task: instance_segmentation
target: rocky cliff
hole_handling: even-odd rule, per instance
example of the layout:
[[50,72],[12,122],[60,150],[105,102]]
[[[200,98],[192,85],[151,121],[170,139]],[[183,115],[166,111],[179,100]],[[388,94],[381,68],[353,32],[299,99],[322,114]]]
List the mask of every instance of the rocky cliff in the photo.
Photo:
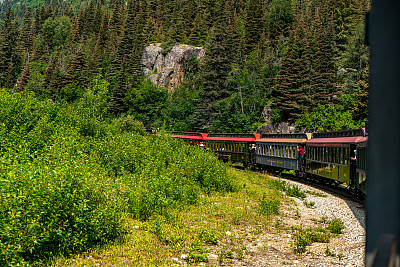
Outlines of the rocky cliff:
[[180,44],[173,47],[169,52],[164,55],[162,52],[163,48],[160,47],[161,44],[151,44],[144,49],[142,60],[142,70],[144,75],[157,85],[172,91],[180,85],[185,77],[187,69],[187,61],[194,57],[197,59],[201,59],[204,55],[205,52],[203,48]]

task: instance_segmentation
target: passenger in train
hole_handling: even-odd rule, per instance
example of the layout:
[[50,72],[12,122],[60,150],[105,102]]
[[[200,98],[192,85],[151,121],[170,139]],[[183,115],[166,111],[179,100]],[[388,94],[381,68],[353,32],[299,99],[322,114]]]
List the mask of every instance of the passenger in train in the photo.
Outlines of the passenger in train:
[[351,146],[350,144],[350,174],[352,179],[355,179],[356,175],[357,163],[357,152],[356,147],[353,143]]
[[255,162],[256,149],[256,145],[254,144],[252,144],[250,151],[251,162],[254,164]]
[[305,151],[303,145],[299,145],[298,150],[299,159],[300,163],[299,161],[300,165],[300,168],[303,169],[305,165]]

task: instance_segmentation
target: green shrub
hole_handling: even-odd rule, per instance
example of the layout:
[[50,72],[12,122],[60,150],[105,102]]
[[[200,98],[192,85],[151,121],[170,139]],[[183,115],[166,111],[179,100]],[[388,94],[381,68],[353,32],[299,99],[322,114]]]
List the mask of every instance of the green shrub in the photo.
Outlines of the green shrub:
[[[35,265],[46,264],[52,257],[60,255],[66,256],[112,240],[122,234],[121,219],[125,215],[144,220],[158,214],[166,215],[169,209],[196,203],[200,194],[205,193],[233,191],[236,187],[224,164],[218,161],[214,155],[198,148],[187,146],[183,142],[164,136],[141,135],[132,129],[137,129],[137,122],[128,116],[117,120],[119,130],[107,123],[88,107],[78,104],[55,104],[51,101],[39,101],[30,94],[22,93],[11,94],[0,90],[0,177],[0,266],[11,266],[29,264]],[[192,261],[205,261],[207,258],[205,253],[192,250]],[[216,243],[216,238],[212,232],[201,236],[209,243]]]
[[344,223],[339,219],[334,219],[332,220],[327,222],[328,224],[328,225],[327,229],[331,231],[332,233],[337,234],[341,234],[343,229],[345,228],[344,225]]
[[218,243],[218,239],[215,234],[214,232],[211,232],[204,229],[202,229],[199,234],[199,238],[205,242],[206,243],[213,245],[217,245]]
[[292,186],[290,186],[285,189],[286,195],[289,196],[298,198],[302,199],[306,198],[306,194],[299,189],[298,186],[294,185]]
[[302,226],[298,226],[300,227],[293,227],[294,237],[295,241],[294,243],[296,252],[300,254],[304,253],[306,250],[306,246],[316,242],[328,243],[330,240],[330,234],[326,229],[322,228],[302,228]]
[[260,199],[259,208],[259,213],[263,215],[267,215],[279,214],[279,211],[280,201],[276,199],[273,199],[267,198],[266,194],[264,193],[262,198]]

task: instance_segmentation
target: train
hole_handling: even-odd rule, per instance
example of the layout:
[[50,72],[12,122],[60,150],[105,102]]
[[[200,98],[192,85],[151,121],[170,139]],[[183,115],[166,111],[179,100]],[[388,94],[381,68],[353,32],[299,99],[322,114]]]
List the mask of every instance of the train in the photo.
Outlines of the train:
[[[366,130],[362,129],[352,129],[339,131],[283,134],[209,133],[181,132],[172,132],[171,137],[181,139],[192,145],[197,145],[214,152],[220,160],[240,163],[247,167],[273,172],[292,171],[298,178],[315,180],[335,185],[341,184],[347,186],[353,195],[363,199],[366,193],[368,136]],[[300,150],[304,151],[304,157],[299,154],[303,154]]]

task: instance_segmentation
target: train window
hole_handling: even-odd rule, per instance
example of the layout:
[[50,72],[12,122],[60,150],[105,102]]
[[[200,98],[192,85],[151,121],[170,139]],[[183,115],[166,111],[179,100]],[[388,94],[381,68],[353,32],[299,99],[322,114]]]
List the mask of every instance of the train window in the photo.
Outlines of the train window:
[[344,164],[347,164],[348,160],[349,150],[350,149],[346,147],[344,150]]
[[330,146],[328,149],[327,147],[328,158],[328,162],[332,162],[332,149]]
[[329,162],[329,153],[328,148],[325,148],[324,151],[324,160],[325,162]]
[[343,164],[343,148],[339,148],[339,163],[342,164]]
[[323,149],[324,148],[320,147],[318,149],[318,159],[319,161],[323,161]]
[[321,161],[323,161],[324,163],[325,159],[325,149],[323,146],[321,149]]
[[340,163],[340,148],[336,148],[336,163]]

